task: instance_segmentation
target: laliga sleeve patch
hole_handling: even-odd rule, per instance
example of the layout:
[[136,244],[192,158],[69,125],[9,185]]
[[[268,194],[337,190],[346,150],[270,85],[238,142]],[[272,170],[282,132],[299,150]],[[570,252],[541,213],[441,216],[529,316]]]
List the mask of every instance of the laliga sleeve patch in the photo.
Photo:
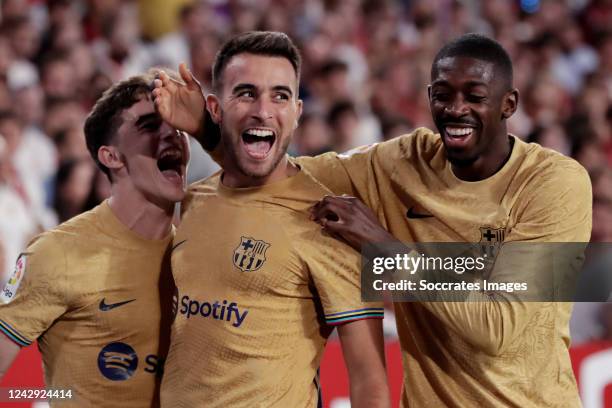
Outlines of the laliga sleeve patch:
[[0,300],[4,303],[10,303],[14,298],[24,275],[26,266],[27,258],[25,254],[21,254],[17,260],[14,271],[5,285],[0,295]]

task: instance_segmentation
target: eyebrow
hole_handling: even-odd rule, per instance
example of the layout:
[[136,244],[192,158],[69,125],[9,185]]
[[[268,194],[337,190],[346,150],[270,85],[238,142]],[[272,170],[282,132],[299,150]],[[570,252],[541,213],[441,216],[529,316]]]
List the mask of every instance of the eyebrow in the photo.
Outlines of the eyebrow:
[[232,89],[232,93],[235,94],[245,90],[252,90],[256,88],[254,85],[246,83],[242,83],[237,85]]
[[[247,90],[254,90],[257,88],[255,85],[247,83],[242,83],[237,85],[232,89],[232,93],[234,94]],[[277,85],[273,87],[272,88],[273,91],[282,91],[286,92],[290,95],[288,96],[293,96],[293,92],[289,86],[281,85]]]
[[146,114],[139,117],[134,123],[137,128],[140,128],[152,121],[157,121],[161,122],[161,117],[156,113],[158,112],[151,112],[153,113]]
[[293,96],[293,93],[290,87],[282,85],[278,85],[274,87],[273,86],[273,90],[278,91],[283,91],[288,93],[290,95],[288,96]]

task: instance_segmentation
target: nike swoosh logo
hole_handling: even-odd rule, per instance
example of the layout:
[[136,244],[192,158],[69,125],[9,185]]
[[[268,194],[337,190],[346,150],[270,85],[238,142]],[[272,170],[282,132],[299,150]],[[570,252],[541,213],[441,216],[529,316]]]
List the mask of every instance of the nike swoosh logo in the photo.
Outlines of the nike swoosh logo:
[[410,207],[406,214],[407,218],[412,219],[420,219],[433,217],[433,215],[429,214],[422,214],[414,212],[414,207]]
[[184,239],[186,240],[183,240],[175,244],[171,249],[171,251],[173,251],[181,245],[185,243],[188,240]]
[[108,311],[118,307],[132,302],[136,300],[137,299],[133,299],[121,302],[110,304],[106,304],[105,302],[105,298],[103,298],[100,303],[98,308],[102,311]]

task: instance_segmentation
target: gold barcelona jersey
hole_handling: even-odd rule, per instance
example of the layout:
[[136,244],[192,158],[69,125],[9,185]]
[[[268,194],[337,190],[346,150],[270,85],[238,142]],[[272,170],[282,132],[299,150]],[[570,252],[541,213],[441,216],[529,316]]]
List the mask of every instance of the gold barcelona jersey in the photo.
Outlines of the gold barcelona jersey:
[[[147,240],[132,232],[117,219],[106,201],[92,210],[86,212],[35,238],[19,258],[16,273],[6,285],[0,305],[0,330],[19,345],[26,346],[37,340],[43,358],[46,387],[52,388],[71,389],[73,400],[58,400],[61,407],[150,407],[159,405],[158,395],[164,358],[167,353],[171,312],[162,317],[161,308],[171,310],[172,287],[166,283],[170,277],[168,253],[172,235],[162,240]],[[160,300],[169,302],[167,308],[160,304]]]
[[318,225],[309,219],[309,208],[328,192],[302,171],[295,176],[260,187],[236,189],[226,187],[221,183],[219,174],[191,186],[185,204],[186,210],[174,241],[172,269],[177,291],[175,298],[177,314],[172,329],[172,339],[162,385],[161,399],[163,407],[316,407],[319,400],[318,368],[326,341],[334,325],[367,318],[382,318],[383,309],[380,303],[362,303],[360,292],[360,255],[345,244],[323,233]]
[[[512,242],[589,242],[591,228],[591,188],[587,172],[574,160],[535,144],[527,144],[514,136],[511,157],[497,173],[482,181],[468,182],[456,178],[446,157],[440,136],[422,128],[410,134],[345,155],[330,153],[313,158],[298,158],[300,165],[336,194],[348,193],[358,196],[374,211],[385,228],[402,242],[479,242],[483,241]],[[580,402],[568,352],[571,303],[537,302],[482,302],[420,302],[395,304],[397,324],[402,349],[405,376],[402,403],[404,407],[444,406],[451,407],[478,407],[579,406]]]

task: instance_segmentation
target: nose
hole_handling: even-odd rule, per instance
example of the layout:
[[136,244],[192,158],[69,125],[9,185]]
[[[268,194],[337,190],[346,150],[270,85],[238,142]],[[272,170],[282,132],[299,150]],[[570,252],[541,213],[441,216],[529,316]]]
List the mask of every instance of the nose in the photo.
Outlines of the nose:
[[468,105],[464,99],[461,95],[456,95],[450,102],[445,105],[444,110],[447,115],[455,117],[459,117],[465,115],[469,113],[469,109]]
[[264,122],[269,119],[272,118],[273,106],[271,101],[264,97],[259,97],[253,105],[252,117],[261,121]]

